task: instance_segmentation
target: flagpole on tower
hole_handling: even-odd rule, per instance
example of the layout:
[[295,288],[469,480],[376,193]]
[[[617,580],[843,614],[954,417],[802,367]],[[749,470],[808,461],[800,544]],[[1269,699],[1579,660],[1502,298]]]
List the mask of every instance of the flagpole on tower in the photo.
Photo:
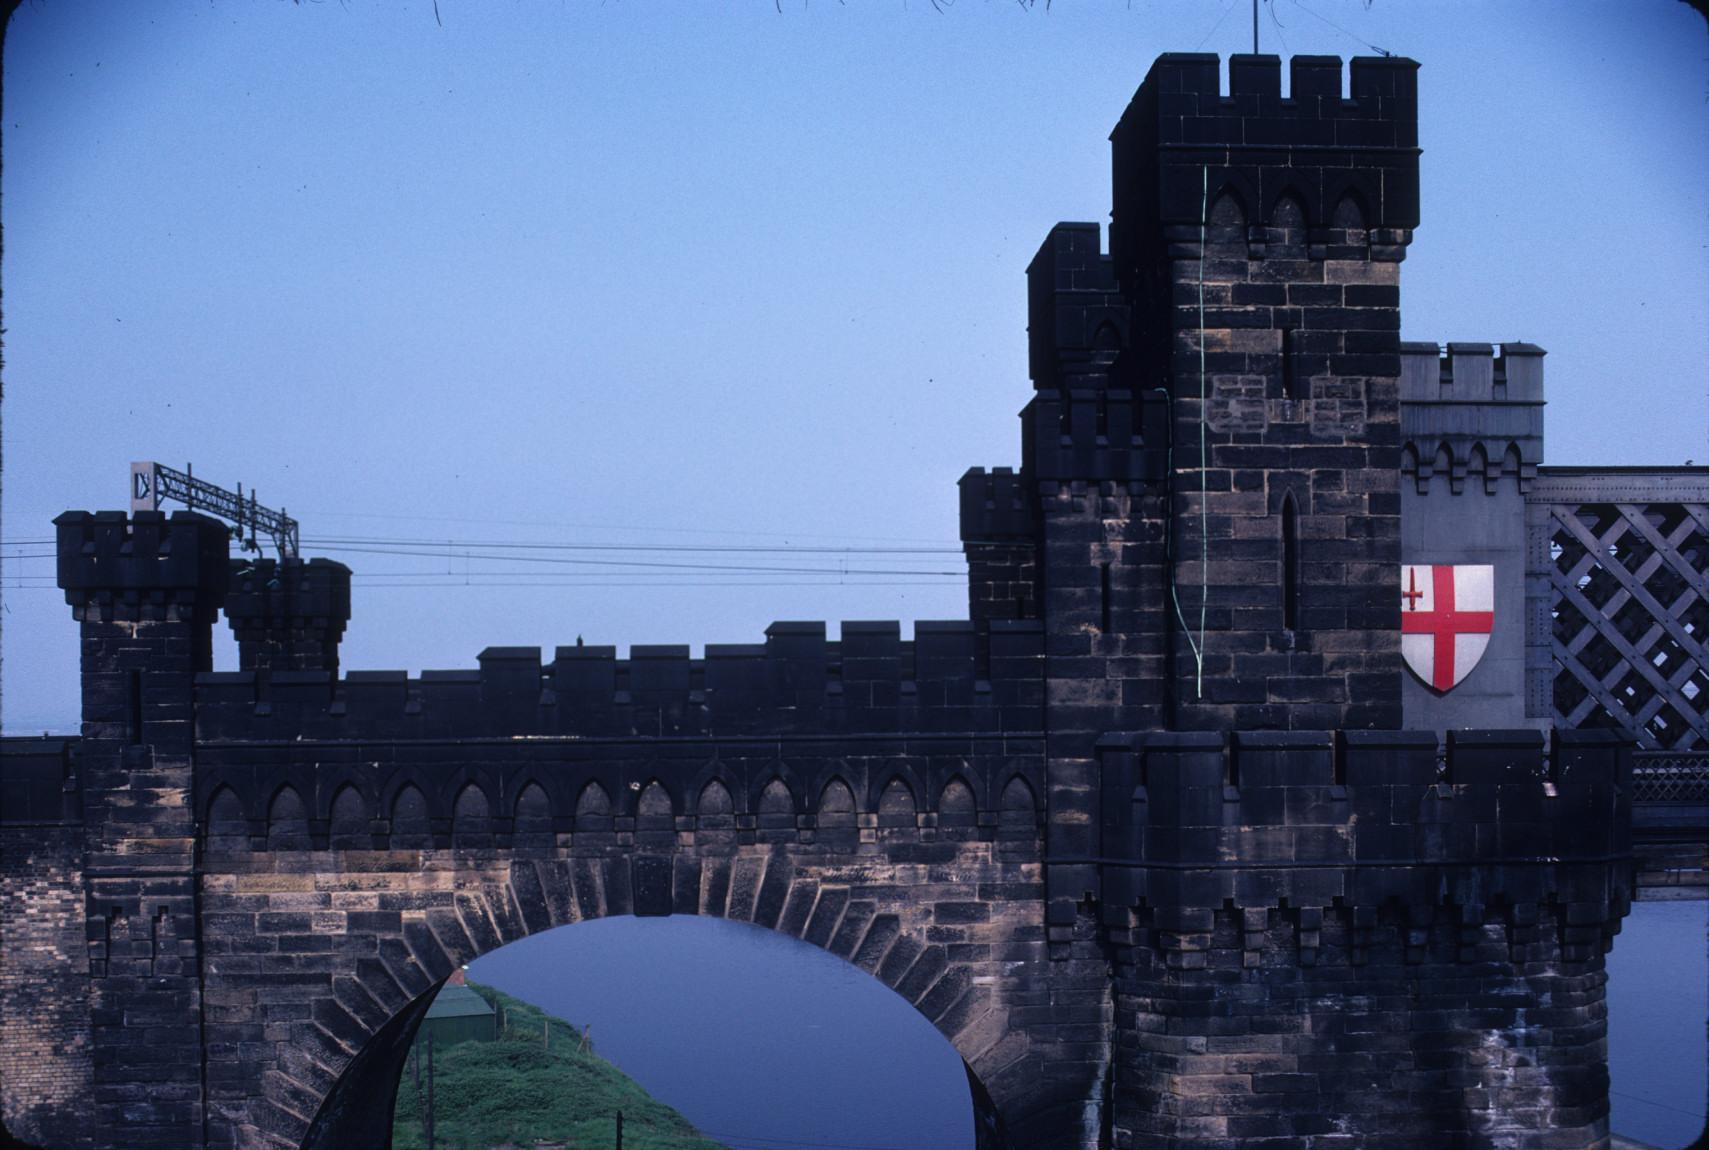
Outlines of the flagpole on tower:
[[1253,55],[1259,54],[1259,0],[1253,0],[1252,8],[1253,30]]

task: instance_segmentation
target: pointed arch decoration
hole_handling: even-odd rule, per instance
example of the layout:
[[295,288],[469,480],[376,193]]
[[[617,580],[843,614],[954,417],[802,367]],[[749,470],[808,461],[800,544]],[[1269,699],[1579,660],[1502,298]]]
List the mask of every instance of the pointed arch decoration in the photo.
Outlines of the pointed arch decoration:
[[269,850],[290,849],[305,849],[310,846],[307,810],[298,792],[287,783],[276,792],[269,806],[268,819],[268,846]]
[[205,840],[209,850],[228,851],[245,851],[250,850],[249,825],[240,800],[231,787],[221,784],[209,804]]
[[491,807],[486,794],[479,785],[471,781],[463,786],[457,795],[453,806],[452,839],[454,847],[489,843],[491,839]]
[[513,843],[519,847],[534,847],[551,846],[555,843],[550,800],[544,788],[538,782],[530,781],[522,789],[518,795],[514,810],[513,832]]
[[431,834],[427,801],[422,791],[413,784],[405,784],[397,793],[393,800],[390,824],[391,848],[423,848],[432,846]]
[[330,846],[334,849],[361,849],[373,846],[368,803],[354,784],[346,783],[335,793],[329,812]]
[[906,780],[900,777],[892,777],[886,785],[880,795],[877,820],[880,828],[901,828],[912,829],[918,826],[918,805],[913,791]]
[[577,832],[610,832],[613,828],[613,810],[609,794],[597,780],[590,780],[582,789],[578,797],[575,813],[575,828]]

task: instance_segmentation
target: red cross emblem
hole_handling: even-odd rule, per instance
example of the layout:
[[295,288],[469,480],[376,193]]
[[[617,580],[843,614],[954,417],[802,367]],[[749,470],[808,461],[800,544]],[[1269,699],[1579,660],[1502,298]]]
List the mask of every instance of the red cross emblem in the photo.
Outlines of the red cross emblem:
[[1478,662],[1487,648],[1493,627],[1493,567],[1488,565],[1403,565],[1401,574],[1402,616],[1401,654],[1411,670],[1436,691],[1445,692],[1460,683]]

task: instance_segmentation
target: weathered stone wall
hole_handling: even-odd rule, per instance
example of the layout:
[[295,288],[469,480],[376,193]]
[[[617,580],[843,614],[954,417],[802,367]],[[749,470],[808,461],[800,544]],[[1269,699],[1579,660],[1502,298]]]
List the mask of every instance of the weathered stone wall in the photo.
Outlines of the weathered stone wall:
[[92,1086],[88,954],[85,936],[82,827],[77,825],[11,825],[0,826],[0,1116],[10,1134],[37,1145],[80,1149],[92,1143],[88,1115]]
[[228,536],[223,524],[193,513],[67,513],[57,519],[58,580],[80,625],[83,721],[78,760],[84,799],[84,873],[94,1090],[87,1120],[98,1146],[182,1148],[202,1146],[202,1057],[194,793],[194,676],[211,666],[211,629],[226,588]]
[[[1568,907],[1554,905],[1528,923],[1472,905],[1418,906],[1405,911],[1392,904],[1360,913],[1348,908],[1203,909],[1154,919],[1136,932],[1157,941],[1133,948],[1116,969],[1116,1022],[1135,1042],[1118,1073],[1114,1121],[1117,1147],[1217,1150],[1244,1145],[1439,1150],[1442,1146],[1568,1148],[1606,1145],[1608,1120],[1603,959],[1597,947],[1588,958],[1564,959],[1558,939],[1568,926]],[[1619,913],[1603,910],[1581,928],[1601,934],[1614,930]]]
[[1405,732],[1348,734],[1340,741],[1295,732],[1243,736],[1231,746],[1212,735],[1156,735],[1104,741],[1106,792],[1132,794],[1125,811],[1105,801],[1105,919],[1111,933],[1117,1034],[1122,1038],[1114,1106],[1115,1145],[1153,1150],[1218,1150],[1272,1137],[1278,1146],[1429,1150],[1443,1145],[1582,1148],[1598,1145],[1608,1135],[1603,957],[1631,902],[1629,743],[1604,733],[1560,737],[1548,757],[1536,732],[1456,732],[1439,772],[1434,735]]
[[1400,727],[1398,619],[1392,572],[1399,561],[1399,265],[1419,216],[1415,62],[1396,59],[1352,61],[1350,99],[1342,100],[1339,59],[1295,56],[1290,97],[1282,98],[1277,57],[1232,56],[1229,94],[1220,91],[1216,56],[1172,54],[1160,58],[1112,135],[1116,184],[1111,233],[1115,272],[1149,338],[1130,367],[1143,378],[1166,381],[1173,414],[1170,576],[1181,604],[1171,677],[1174,729],[1394,729]]
[[238,644],[240,667],[244,670],[268,669],[335,672],[338,668],[338,647],[350,613],[350,571],[344,565],[324,558],[279,560],[257,557],[232,560],[231,585],[221,608]]
[[[342,1106],[334,1093],[355,1058],[453,968],[510,941],[553,927],[614,914],[711,914],[765,926],[837,953],[906,997],[954,1043],[1004,1119],[1017,1146],[1094,1146],[1083,1067],[1108,1064],[1107,963],[1090,934],[1053,962],[1044,937],[1036,740],[965,755],[962,747],[910,743],[824,763],[772,751],[685,756],[687,770],[653,755],[583,757],[558,749],[558,772],[575,780],[548,799],[528,765],[504,764],[494,751],[452,791],[435,788],[418,806],[405,787],[388,787],[390,818],[374,819],[343,770],[331,765],[283,790],[245,786],[236,761],[210,772],[224,779],[208,799],[208,849],[202,885],[206,991],[205,1010],[212,1145],[342,1147],[383,1144],[384,1129],[361,1127],[361,1114],[390,1108]],[[236,760],[254,752],[206,748],[209,760]],[[370,764],[377,777],[414,773],[387,762]],[[346,834],[362,838],[362,849],[329,849]]]

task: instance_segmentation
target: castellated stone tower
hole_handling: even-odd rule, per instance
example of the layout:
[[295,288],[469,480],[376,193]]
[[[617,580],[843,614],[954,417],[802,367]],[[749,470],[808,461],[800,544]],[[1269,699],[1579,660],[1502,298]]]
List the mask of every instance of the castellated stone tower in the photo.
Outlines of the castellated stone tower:
[[1399,613],[1392,582],[1400,559],[1399,452],[1399,266],[1419,217],[1415,62],[1396,59],[1354,59],[1349,100],[1341,98],[1342,66],[1337,58],[1294,57],[1285,100],[1277,57],[1234,56],[1229,63],[1229,96],[1221,95],[1215,56],[1171,55],[1160,58],[1113,133],[1115,194],[1111,231],[1114,272],[1133,311],[1138,336],[1126,375],[1136,387],[1168,389],[1171,406],[1170,575],[1181,612],[1170,611],[1171,725],[1177,729],[1393,729],[1400,725]]
[[[1346,100],[1339,58],[1294,57],[1288,98],[1283,98],[1278,57],[1232,56],[1225,97],[1216,55],[1162,55],[1112,132],[1114,201],[1107,257],[1095,223],[1057,224],[1028,269],[1030,372],[1037,393],[1024,411],[1021,472],[972,470],[962,480],[962,533],[970,567],[970,616],[977,622],[1042,617],[1046,633],[1052,853],[1062,858],[1094,855],[1095,741],[1108,730],[1392,730],[1401,727],[1399,611],[1393,584],[1400,560],[1399,265],[1419,216],[1415,62],[1397,59],[1354,59]],[[1091,869],[1053,868],[1053,923],[1065,938],[1073,906],[1097,893]]]
[[1059,224],[1029,268],[1030,365],[1038,394],[1024,414],[1022,474],[971,472],[964,482],[964,537],[973,573],[970,608],[974,618],[1024,617],[1042,609],[1056,654],[1101,660],[1074,668],[1138,725],[1179,729],[1393,729],[1400,725],[1399,615],[1392,584],[1400,553],[1399,265],[1418,219],[1415,63],[1396,59],[1355,59],[1346,100],[1338,58],[1294,57],[1285,100],[1277,57],[1233,56],[1228,96],[1221,95],[1215,55],[1163,55],[1115,128],[1111,256],[1102,256],[1095,224]]

